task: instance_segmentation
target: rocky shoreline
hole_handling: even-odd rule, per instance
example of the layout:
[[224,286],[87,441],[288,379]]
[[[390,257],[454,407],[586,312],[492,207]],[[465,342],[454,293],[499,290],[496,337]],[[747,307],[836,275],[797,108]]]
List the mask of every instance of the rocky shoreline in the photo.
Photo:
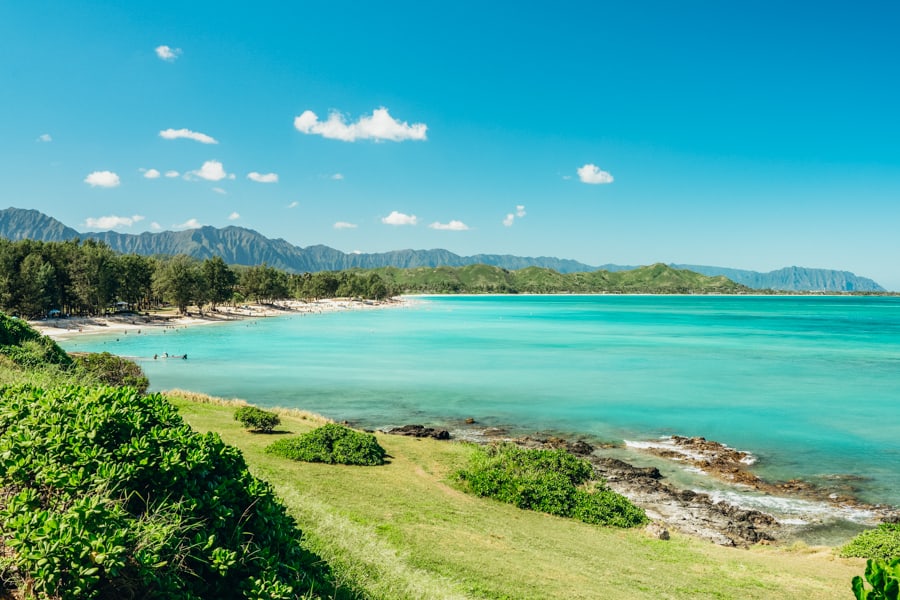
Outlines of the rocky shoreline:
[[589,461],[597,475],[605,479],[610,488],[626,497],[644,510],[657,525],[651,529],[657,537],[667,537],[666,527],[724,546],[747,546],[759,543],[769,543],[776,540],[780,529],[778,521],[772,516],[759,511],[743,509],[725,502],[716,502],[707,494],[677,488],[667,483],[658,469],[654,467],[637,467],[617,458],[605,457],[596,454],[594,446],[584,441],[570,441],[559,438],[542,438],[524,437],[513,441],[526,447],[543,448],[563,448]]
[[[773,515],[757,510],[744,508],[712,497],[708,494],[680,488],[668,483],[657,467],[639,467],[614,457],[603,456],[603,448],[581,440],[570,440],[559,437],[511,437],[501,428],[482,429],[478,443],[508,441],[530,448],[562,448],[590,462],[597,476],[606,480],[610,488],[626,497],[644,510],[653,521],[647,532],[654,536],[666,540],[670,529],[724,546],[746,547],[755,544],[769,544],[785,538],[786,527]],[[891,507],[868,505],[857,500],[849,494],[825,490],[803,481],[767,482],[748,470],[755,460],[750,454],[701,437],[672,436],[661,442],[636,444],[631,447],[657,457],[687,465],[728,484],[774,496],[798,498],[815,502],[824,502],[835,507],[866,510],[884,521],[896,521],[900,516],[900,512]],[[446,430],[413,425],[385,429],[386,433],[446,440],[454,437]],[[466,426],[475,422],[468,420]]]
[[668,443],[646,444],[641,450],[654,455],[691,466],[721,481],[775,496],[789,496],[815,502],[822,502],[837,508],[864,510],[884,520],[893,520],[900,516],[900,511],[892,507],[868,504],[860,501],[853,495],[852,481],[854,477],[849,475],[835,478],[836,482],[844,485],[824,488],[807,481],[796,479],[774,482],[764,480],[749,470],[756,460],[751,454],[731,448],[721,443],[700,437],[688,437],[673,435],[666,439]]

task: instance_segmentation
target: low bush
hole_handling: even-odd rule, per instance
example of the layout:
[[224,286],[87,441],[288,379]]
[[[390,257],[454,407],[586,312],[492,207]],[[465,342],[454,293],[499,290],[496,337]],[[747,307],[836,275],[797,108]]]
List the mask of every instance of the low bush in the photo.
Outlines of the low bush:
[[149,381],[140,366],[132,361],[112,354],[108,352],[99,353],[79,354],[74,357],[75,364],[88,374],[96,378],[99,383],[116,387],[126,386],[135,388],[141,394],[145,393],[149,385]]
[[266,448],[266,452],[293,460],[334,464],[372,466],[383,465],[387,452],[378,443],[374,435],[357,431],[339,424],[329,423],[300,436],[277,441]]
[[860,533],[841,549],[841,556],[846,557],[875,558],[887,560],[896,557],[900,557],[900,523],[882,523],[877,528]]
[[[896,558],[888,562],[878,559],[868,559],[865,574],[865,583],[860,575],[853,578],[851,587],[857,600],[900,600],[900,558]],[[864,584],[868,581],[869,587]]]
[[575,507],[571,516],[586,523],[626,528],[632,527],[646,523],[648,519],[643,510],[635,506],[625,497],[605,487],[601,487],[597,489],[576,491]]
[[280,417],[276,414],[259,408],[254,406],[246,406],[237,409],[234,416],[235,420],[239,422],[246,428],[255,432],[270,433],[274,428],[280,424]]
[[4,355],[20,366],[30,368],[52,365],[66,367],[72,364],[72,358],[50,338],[41,334],[35,330],[23,320],[10,317],[4,313],[0,312],[0,354]]
[[321,592],[334,598],[328,572],[319,559],[300,547],[301,533],[268,484],[250,475],[240,451],[223,443],[217,434],[196,434],[182,420],[175,409],[159,394],[143,396],[133,389],[66,387],[46,390],[30,386],[0,388],[0,539],[4,545],[0,565],[0,598],[6,595],[3,588],[39,598],[70,600],[85,598],[285,598],[312,597]]
[[513,444],[505,443],[478,448],[472,457],[468,468],[457,472],[456,476],[466,490],[479,496],[493,498],[523,508],[581,520],[589,523],[622,527],[633,527],[647,522],[646,514],[625,498],[609,489],[600,481],[592,480],[593,470],[589,463],[563,450],[525,449]]

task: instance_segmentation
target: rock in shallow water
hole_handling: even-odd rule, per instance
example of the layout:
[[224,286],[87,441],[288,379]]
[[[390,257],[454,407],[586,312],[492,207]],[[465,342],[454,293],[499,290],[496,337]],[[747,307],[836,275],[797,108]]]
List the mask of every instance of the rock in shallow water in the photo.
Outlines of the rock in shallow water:
[[432,438],[440,440],[449,440],[450,436],[449,432],[445,430],[437,430],[425,427],[423,425],[411,424],[390,429],[385,433],[420,438]]

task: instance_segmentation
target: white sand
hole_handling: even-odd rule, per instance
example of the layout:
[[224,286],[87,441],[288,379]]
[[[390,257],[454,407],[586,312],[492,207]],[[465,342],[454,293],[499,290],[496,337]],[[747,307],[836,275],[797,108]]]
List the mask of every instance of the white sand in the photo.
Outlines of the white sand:
[[404,297],[382,301],[360,301],[345,299],[325,299],[309,303],[295,300],[283,301],[269,305],[246,304],[235,307],[229,306],[219,306],[214,312],[204,311],[202,316],[195,310],[190,310],[188,315],[178,315],[174,312],[116,315],[101,317],[46,318],[41,320],[29,321],[30,325],[43,334],[55,339],[64,339],[94,333],[106,333],[139,334],[145,330],[160,328],[177,328],[247,319],[302,313],[315,314],[351,310],[367,310],[407,306],[416,301]]

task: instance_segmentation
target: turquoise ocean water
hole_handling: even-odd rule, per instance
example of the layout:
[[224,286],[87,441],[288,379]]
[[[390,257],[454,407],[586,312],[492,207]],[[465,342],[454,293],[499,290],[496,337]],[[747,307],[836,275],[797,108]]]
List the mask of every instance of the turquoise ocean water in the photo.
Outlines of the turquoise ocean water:
[[[458,296],[421,298],[408,308],[290,316],[163,331],[145,330],[141,335],[89,336],[63,342],[66,350],[107,351],[138,358],[154,389],[183,388],[226,397],[240,397],[263,406],[299,407],[371,428],[417,422],[454,427],[470,416],[482,426],[502,426],[519,433],[536,431],[583,435],[602,440],[648,440],[671,434],[706,436],[757,456],[756,473],[772,479],[801,478],[824,484],[849,479],[863,501],[900,505],[900,298],[852,297],[560,296]],[[189,360],[152,360],[152,355],[188,353]]]

